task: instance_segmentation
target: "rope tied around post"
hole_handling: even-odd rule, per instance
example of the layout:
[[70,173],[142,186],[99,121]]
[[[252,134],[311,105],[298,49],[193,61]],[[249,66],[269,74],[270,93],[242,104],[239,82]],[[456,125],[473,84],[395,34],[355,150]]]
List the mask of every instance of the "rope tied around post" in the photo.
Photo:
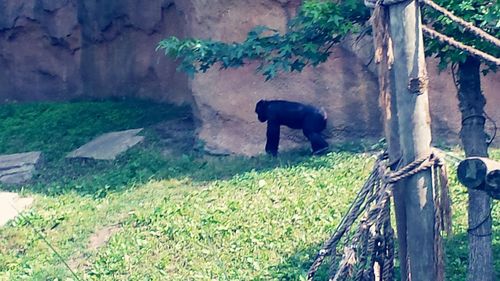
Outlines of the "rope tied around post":
[[[344,280],[347,276],[354,277],[354,280],[364,280],[367,276],[379,278],[376,280],[393,281],[394,251],[394,233],[390,220],[390,199],[395,183],[406,179],[418,173],[431,169],[432,177],[433,200],[435,205],[435,236],[436,242],[435,249],[437,280],[444,280],[444,266],[441,232],[446,231],[449,235],[451,231],[451,202],[448,191],[445,165],[441,157],[435,152],[427,156],[415,160],[394,172],[390,171],[388,164],[388,154],[384,152],[378,156],[375,164],[367,180],[357,195],[351,206],[334,233],[325,243],[316,256],[308,272],[307,279],[312,280],[325,258],[337,252],[337,246],[344,237],[345,244],[344,253],[336,268],[332,265],[332,271],[330,275],[330,280]],[[356,220],[364,212],[364,214],[356,230],[351,233],[351,229]],[[345,238],[346,234],[350,234],[350,238]]]

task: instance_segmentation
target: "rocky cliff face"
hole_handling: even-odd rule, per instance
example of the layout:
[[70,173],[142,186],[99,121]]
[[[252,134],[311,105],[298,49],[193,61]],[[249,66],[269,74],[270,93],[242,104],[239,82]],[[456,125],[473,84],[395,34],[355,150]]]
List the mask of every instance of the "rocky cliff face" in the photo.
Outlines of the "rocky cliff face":
[[187,101],[190,97],[185,75],[176,72],[174,63],[155,51],[156,44],[161,39],[169,35],[184,36],[185,19],[176,8],[173,1],[99,0],[5,0],[0,2],[0,68],[4,72],[0,76],[0,101],[65,100],[85,96],[97,97],[120,96],[132,96],[149,97],[178,103]]
[[[265,124],[258,123],[253,110],[257,100],[277,98],[301,101],[325,107],[330,121],[326,133],[334,142],[343,139],[376,138],[381,135],[380,114],[378,108],[378,93],[373,64],[369,66],[371,41],[367,39],[356,45],[350,42],[336,48],[328,62],[316,68],[309,68],[300,74],[283,74],[273,81],[265,82],[260,74],[255,74],[255,65],[250,64],[240,69],[222,71],[214,70],[191,79],[176,71],[176,64],[155,49],[159,40],[169,36],[210,38],[227,41],[240,41],[254,25],[266,25],[285,31],[287,20],[293,15],[301,0],[121,0],[2,0],[0,7],[0,101],[65,100],[83,97],[134,96],[178,103],[192,103],[199,121],[198,134],[210,151],[218,153],[231,152],[250,155],[263,151],[265,139]],[[434,131],[455,141],[460,124],[455,90],[448,72],[438,75],[432,60],[429,66],[431,82],[430,94]],[[485,93],[488,98],[488,112],[495,120],[500,120],[498,89],[500,85],[499,75],[483,80]],[[284,130],[282,145],[288,147],[303,145],[305,140],[300,133]]]

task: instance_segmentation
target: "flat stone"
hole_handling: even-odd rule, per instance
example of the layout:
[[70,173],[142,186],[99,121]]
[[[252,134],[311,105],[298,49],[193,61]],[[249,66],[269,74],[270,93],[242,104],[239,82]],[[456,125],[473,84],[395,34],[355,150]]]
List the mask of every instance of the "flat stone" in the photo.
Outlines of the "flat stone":
[[102,160],[114,160],[119,155],[144,140],[144,136],[137,136],[138,133],[144,129],[142,127],[138,129],[134,129],[103,134],[77,149],[69,153],[66,157],[69,158],[78,158]]
[[5,192],[0,192],[0,227],[4,226],[8,222],[18,216],[20,212],[29,207],[33,202],[33,198],[29,197],[25,198],[21,198],[17,193]]
[[41,156],[41,152],[37,151],[35,152],[19,153],[15,154],[5,155],[0,155],[0,182],[6,184],[21,184],[29,181],[32,177],[40,160]]

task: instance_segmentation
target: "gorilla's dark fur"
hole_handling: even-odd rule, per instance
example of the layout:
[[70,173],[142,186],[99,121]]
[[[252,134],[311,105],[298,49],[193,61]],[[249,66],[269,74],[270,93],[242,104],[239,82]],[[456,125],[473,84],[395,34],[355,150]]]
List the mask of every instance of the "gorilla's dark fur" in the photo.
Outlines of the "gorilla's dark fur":
[[304,134],[311,143],[313,154],[320,154],[327,151],[328,147],[328,143],[323,138],[320,133],[326,126],[327,118],[326,113],[310,105],[284,100],[260,100],[256,105],[255,111],[260,122],[267,122],[267,141],[265,151],[269,154],[276,156],[278,151],[280,132],[280,126],[283,125],[293,129],[302,129]]

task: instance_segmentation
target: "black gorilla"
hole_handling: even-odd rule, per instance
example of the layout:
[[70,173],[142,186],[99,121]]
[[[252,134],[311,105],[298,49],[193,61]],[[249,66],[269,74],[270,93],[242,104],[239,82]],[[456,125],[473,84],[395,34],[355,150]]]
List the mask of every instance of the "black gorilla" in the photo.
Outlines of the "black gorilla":
[[327,118],[325,113],[310,105],[301,104],[301,103],[282,100],[260,100],[256,105],[255,111],[260,122],[267,122],[267,141],[265,149],[267,153],[276,156],[278,151],[280,132],[280,126],[283,125],[293,129],[302,129],[304,134],[311,143],[313,154],[317,155],[328,151],[328,144],[323,138],[320,133],[326,126]]

